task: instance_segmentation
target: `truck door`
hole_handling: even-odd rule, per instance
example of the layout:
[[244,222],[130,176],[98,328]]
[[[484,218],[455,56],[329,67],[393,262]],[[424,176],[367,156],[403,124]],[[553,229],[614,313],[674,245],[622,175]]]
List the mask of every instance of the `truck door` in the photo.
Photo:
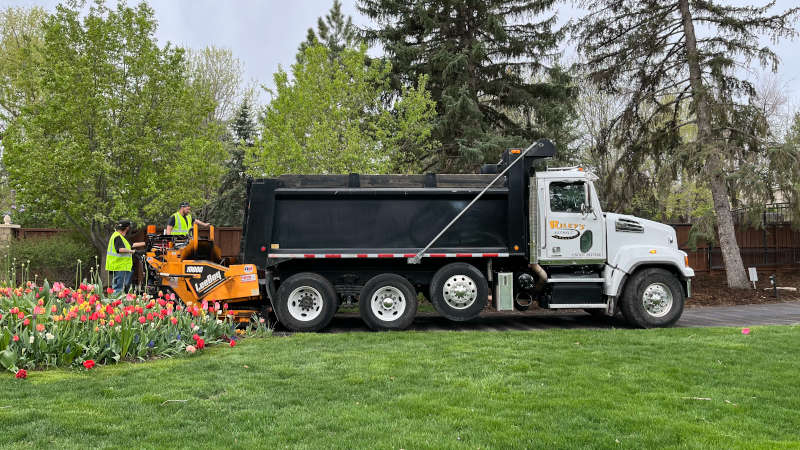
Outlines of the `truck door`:
[[605,223],[597,198],[591,191],[592,185],[585,179],[559,179],[557,180],[544,180],[546,185],[544,190],[545,197],[542,202],[544,208],[543,239],[545,248],[540,252],[542,263],[549,264],[602,264],[606,260]]

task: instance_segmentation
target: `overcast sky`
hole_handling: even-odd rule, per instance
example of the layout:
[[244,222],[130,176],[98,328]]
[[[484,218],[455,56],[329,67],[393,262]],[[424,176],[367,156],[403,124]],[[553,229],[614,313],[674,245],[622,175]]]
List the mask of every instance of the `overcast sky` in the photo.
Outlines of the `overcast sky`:
[[[317,17],[326,14],[333,0],[296,0],[292,1],[262,0],[149,0],[159,24],[157,35],[162,42],[168,41],[193,48],[200,48],[211,45],[231,48],[236,56],[242,60],[245,66],[247,78],[268,85],[272,85],[272,75],[281,64],[285,69],[293,62],[299,43],[304,40],[308,28],[315,26]],[[800,41],[783,42],[773,47],[782,59],[779,75],[795,104],[800,98]],[[51,11],[58,2],[53,0],[0,0],[0,5],[26,6],[39,5]],[[357,13],[354,0],[343,0],[343,11],[353,16],[355,23],[360,26],[367,25],[369,21]],[[776,11],[796,6],[798,0],[777,0]],[[577,11],[564,5],[560,7],[560,19],[566,20]],[[743,0],[734,0],[735,3],[750,3]],[[129,0],[128,4],[135,4],[136,0]],[[761,0],[754,3],[761,4],[767,0]]]

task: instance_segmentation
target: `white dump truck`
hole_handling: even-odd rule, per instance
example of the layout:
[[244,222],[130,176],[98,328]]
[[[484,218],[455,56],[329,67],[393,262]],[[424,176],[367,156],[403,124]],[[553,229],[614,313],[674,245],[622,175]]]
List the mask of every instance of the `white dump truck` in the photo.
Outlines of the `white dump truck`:
[[291,175],[250,181],[242,247],[242,261],[256,265],[267,303],[284,325],[297,331],[315,331],[326,327],[341,304],[358,304],[363,320],[373,329],[402,329],[411,325],[417,310],[418,292],[426,296],[441,315],[455,321],[471,320],[485,310],[491,298],[497,311],[525,310],[533,304],[550,309],[584,309],[592,313],[612,315],[620,311],[631,324],[641,327],[669,326],[679,319],[694,276],[686,254],[680,250],[672,227],[632,216],[603,212],[594,184],[596,177],[582,167],[546,168],[540,162],[556,153],[552,143],[542,139],[526,149],[507,149],[500,163],[482,167],[481,174],[373,175]]

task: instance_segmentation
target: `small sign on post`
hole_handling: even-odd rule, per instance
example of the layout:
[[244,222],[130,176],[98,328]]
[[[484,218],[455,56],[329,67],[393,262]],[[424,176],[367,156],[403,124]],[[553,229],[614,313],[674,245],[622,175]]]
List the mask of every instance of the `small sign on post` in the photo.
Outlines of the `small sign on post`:
[[753,288],[756,289],[756,283],[758,280],[758,275],[755,267],[749,267],[748,270],[749,275],[749,279],[753,284]]

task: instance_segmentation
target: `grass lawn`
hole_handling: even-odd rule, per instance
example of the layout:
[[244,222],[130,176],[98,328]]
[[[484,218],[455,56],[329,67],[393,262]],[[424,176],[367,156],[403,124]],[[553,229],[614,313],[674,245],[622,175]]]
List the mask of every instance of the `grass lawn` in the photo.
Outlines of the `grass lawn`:
[[563,330],[528,332],[465,332],[314,334],[246,340],[234,349],[220,346],[192,357],[96,368],[90,372],[66,371],[30,372],[28,380],[15,380],[11,374],[0,375],[0,447],[167,447],[220,448],[237,447],[372,448],[546,448],[556,447],[799,448],[800,440],[800,327],[756,327],[748,337],[731,328],[637,330]]

